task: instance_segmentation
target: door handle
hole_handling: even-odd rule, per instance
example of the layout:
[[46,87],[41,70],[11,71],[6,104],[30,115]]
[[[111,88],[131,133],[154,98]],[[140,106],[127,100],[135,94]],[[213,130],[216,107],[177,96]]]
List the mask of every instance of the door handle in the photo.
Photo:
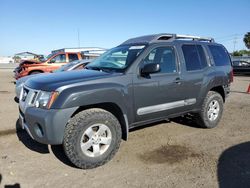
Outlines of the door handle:
[[181,80],[178,76],[174,81],[174,83],[179,84],[181,84]]

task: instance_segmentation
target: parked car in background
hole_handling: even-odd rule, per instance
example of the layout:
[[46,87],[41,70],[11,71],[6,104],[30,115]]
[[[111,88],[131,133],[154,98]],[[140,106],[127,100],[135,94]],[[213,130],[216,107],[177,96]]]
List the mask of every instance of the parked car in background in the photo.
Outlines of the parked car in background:
[[[18,79],[25,76],[35,74],[41,73],[50,72],[57,69],[63,65],[70,62],[77,60],[85,59],[89,59],[96,58],[96,56],[99,52],[99,55],[105,51],[105,49],[101,48],[80,48],[74,49],[76,48],[68,49],[70,48],[66,49],[61,49],[53,51],[52,52],[52,53],[45,58],[40,58],[40,61],[32,60],[26,60],[22,61],[19,65],[14,71],[15,75],[15,79]],[[90,53],[88,55],[84,54],[86,53]]]
[[[76,60],[67,64],[64,65],[60,67],[60,68],[53,71],[51,73],[63,72],[64,71],[69,71],[83,69],[86,65],[92,61],[92,59],[87,59],[85,60]],[[30,75],[21,78],[16,81],[15,91],[16,95],[15,100],[18,101],[19,99],[20,93],[23,86],[26,81],[31,78],[35,76],[37,76],[37,74],[32,74],[34,75]],[[48,72],[47,74],[49,74]]]
[[239,60],[236,61],[236,60],[232,62],[233,68],[234,73],[237,74],[250,74],[250,62]]

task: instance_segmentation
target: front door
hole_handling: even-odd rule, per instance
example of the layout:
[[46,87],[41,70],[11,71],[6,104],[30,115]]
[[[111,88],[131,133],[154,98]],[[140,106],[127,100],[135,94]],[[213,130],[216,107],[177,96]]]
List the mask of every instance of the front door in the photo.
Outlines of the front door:
[[66,64],[66,55],[64,54],[59,54],[55,56],[48,62],[49,67],[48,65],[47,70],[47,72],[50,72],[59,68],[63,65]]
[[148,76],[142,76],[139,72],[139,75],[134,75],[133,81],[134,87],[134,106],[136,117],[136,122],[159,118],[168,116],[168,115],[180,112],[184,101],[180,97],[181,83],[180,79],[176,53],[174,47],[170,46],[164,46],[160,45],[162,46],[155,47],[151,49],[146,57],[143,61],[138,68],[148,63],[160,63],[160,72],[151,74]]

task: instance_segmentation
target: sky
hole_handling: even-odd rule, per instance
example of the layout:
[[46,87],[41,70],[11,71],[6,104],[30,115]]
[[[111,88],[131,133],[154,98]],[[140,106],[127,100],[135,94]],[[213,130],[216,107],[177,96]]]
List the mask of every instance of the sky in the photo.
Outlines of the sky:
[[250,31],[250,13],[249,15],[250,0],[171,0],[127,0],[125,1],[113,0],[12,0],[0,0],[0,56],[7,56],[21,52],[28,51],[40,54],[48,54],[53,50],[68,47],[78,47],[80,41],[80,46],[85,47],[98,47],[111,48],[116,46],[130,38],[149,34],[168,33],[186,34],[213,37],[219,43],[223,43],[230,53],[234,50],[247,49],[242,41],[245,33]]

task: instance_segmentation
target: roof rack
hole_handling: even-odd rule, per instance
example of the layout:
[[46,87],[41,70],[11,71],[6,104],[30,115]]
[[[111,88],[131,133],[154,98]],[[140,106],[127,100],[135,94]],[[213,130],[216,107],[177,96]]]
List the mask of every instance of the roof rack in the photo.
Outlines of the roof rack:
[[215,42],[214,41],[214,39],[209,37],[202,37],[198,36],[184,35],[175,34],[167,33],[162,33],[160,34],[150,35],[142,36],[134,38],[129,39],[121,44],[121,45],[130,44],[145,44],[154,42],[159,41],[171,41],[179,39],[188,40],[186,39],[197,41]]
[[160,34],[156,36],[155,40],[169,40],[184,39],[189,39],[193,40],[202,41],[214,42],[214,39],[210,37],[204,37],[196,36],[188,35],[172,34]]

